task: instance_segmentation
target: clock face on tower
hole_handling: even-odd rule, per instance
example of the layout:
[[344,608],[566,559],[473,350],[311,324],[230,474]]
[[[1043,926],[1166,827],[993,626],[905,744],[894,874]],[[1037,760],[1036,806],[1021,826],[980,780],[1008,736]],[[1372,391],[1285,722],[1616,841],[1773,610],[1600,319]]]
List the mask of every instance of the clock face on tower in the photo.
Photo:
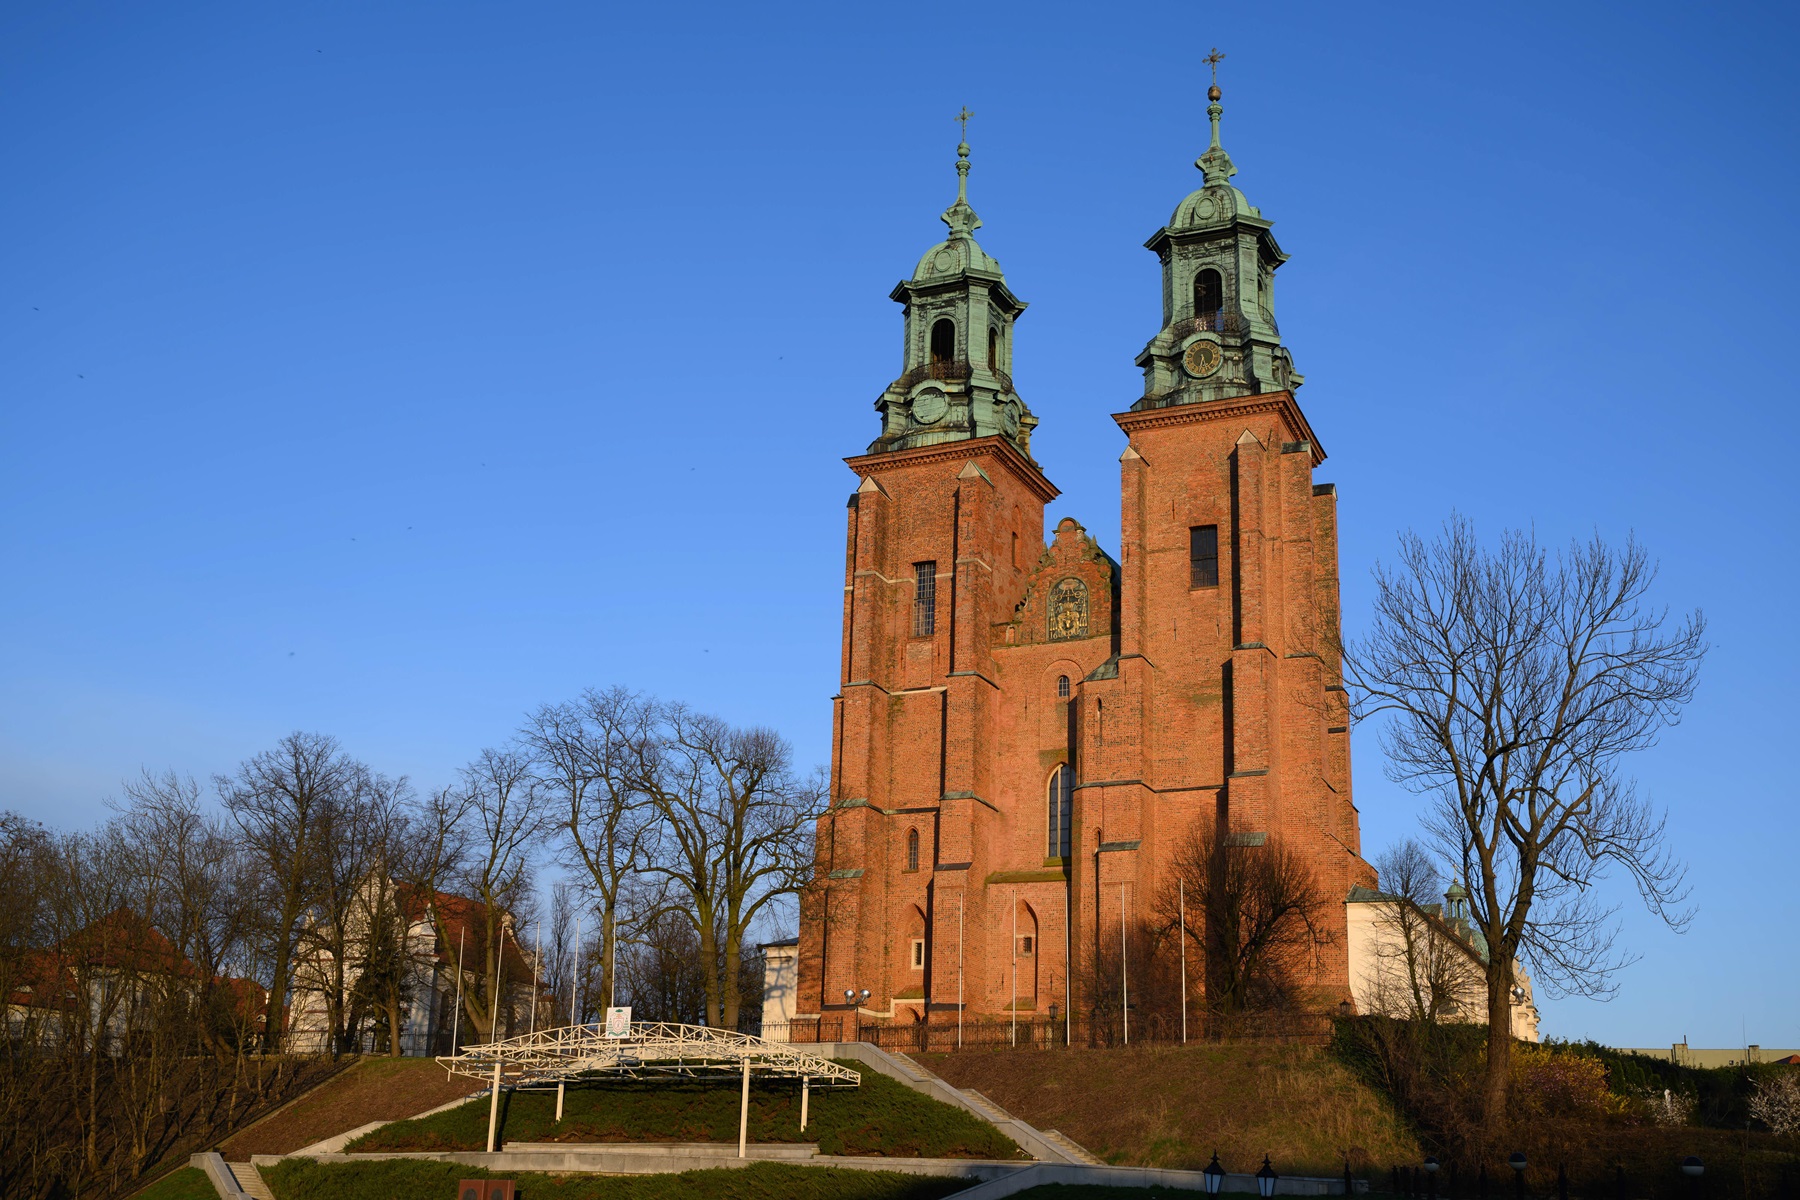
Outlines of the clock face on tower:
[[1222,351],[1218,344],[1209,340],[1199,340],[1190,344],[1186,349],[1183,356],[1183,367],[1190,376],[1197,378],[1207,377],[1218,369],[1222,361]]
[[922,424],[932,424],[942,418],[948,410],[947,398],[944,392],[935,388],[927,388],[916,395],[911,402],[911,412],[914,420]]

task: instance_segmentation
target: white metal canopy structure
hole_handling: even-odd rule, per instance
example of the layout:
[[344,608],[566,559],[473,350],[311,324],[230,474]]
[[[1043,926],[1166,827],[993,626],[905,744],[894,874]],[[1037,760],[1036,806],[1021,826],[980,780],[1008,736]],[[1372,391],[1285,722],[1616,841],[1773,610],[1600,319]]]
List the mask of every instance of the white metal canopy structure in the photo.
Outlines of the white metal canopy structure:
[[813,1088],[859,1087],[861,1073],[827,1059],[801,1052],[788,1043],[773,1042],[734,1031],[671,1023],[635,1022],[624,1037],[607,1037],[602,1024],[561,1026],[494,1043],[465,1047],[461,1053],[436,1059],[452,1073],[514,1086],[562,1083],[587,1078],[646,1078],[666,1075],[720,1079],[752,1074],[758,1077],[803,1080]]

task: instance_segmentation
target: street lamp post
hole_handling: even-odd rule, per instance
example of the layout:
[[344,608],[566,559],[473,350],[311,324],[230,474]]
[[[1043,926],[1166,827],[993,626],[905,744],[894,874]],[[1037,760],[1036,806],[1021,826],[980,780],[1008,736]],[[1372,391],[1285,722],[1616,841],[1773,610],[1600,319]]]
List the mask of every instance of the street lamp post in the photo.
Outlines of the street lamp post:
[[1259,1197],[1269,1197],[1273,1196],[1278,1174],[1273,1171],[1268,1154],[1264,1156],[1264,1162],[1255,1175]]
[[1514,1194],[1517,1200],[1524,1200],[1525,1195],[1524,1174],[1527,1164],[1527,1159],[1523,1153],[1516,1151],[1509,1155],[1507,1162],[1514,1172],[1515,1184]]
[[1433,1156],[1427,1155],[1421,1165],[1426,1176],[1429,1200],[1436,1200],[1437,1194],[1435,1176],[1440,1166],[1439,1161]]
[[1205,1192],[1209,1195],[1219,1195],[1225,1172],[1219,1162],[1218,1156],[1215,1150],[1209,1163],[1202,1172]]
[[1704,1169],[1703,1161],[1696,1156],[1688,1155],[1681,1162],[1681,1170],[1688,1179],[1690,1197],[1698,1198],[1701,1193],[1701,1179]]

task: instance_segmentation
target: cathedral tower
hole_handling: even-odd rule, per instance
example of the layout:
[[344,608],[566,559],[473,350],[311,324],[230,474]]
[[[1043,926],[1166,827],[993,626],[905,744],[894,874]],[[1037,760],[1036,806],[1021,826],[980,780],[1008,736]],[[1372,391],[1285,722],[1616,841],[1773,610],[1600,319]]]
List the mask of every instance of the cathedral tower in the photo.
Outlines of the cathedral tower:
[[958,198],[942,216],[950,232],[891,293],[904,308],[902,372],[875,400],[882,427],[866,453],[845,460],[861,481],[848,502],[840,692],[835,697],[830,809],[819,825],[817,876],[802,916],[794,1038],[847,1038],[871,1022],[914,1026],[939,1045],[964,1020],[1022,1019],[1040,1040],[1079,1032],[1117,992],[1096,974],[1125,929],[1159,921],[1175,858],[1195,827],[1215,828],[1259,846],[1274,834],[1302,855],[1326,893],[1338,939],[1307,972],[1313,998],[1327,1007],[1348,996],[1341,901],[1353,883],[1374,881],[1359,852],[1339,660],[1335,490],[1312,479],[1324,456],[1291,391],[1300,383],[1275,323],[1271,281],[1285,258],[1261,213],[1229,182],[1235,170],[1220,141],[1220,96],[1210,92],[1211,144],[1198,163],[1204,181],[1148,243],[1162,265],[1162,327],[1138,357],[1145,391],[1115,420],[1125,434],[1118,561],[1066,517],[1046,542],[1043,507],[1058,494],[1031,455],[1033,417],[1013,386],[1013,327],[1026,308],[973,236],[980,223],[968,201],[969,145],[958,145]]

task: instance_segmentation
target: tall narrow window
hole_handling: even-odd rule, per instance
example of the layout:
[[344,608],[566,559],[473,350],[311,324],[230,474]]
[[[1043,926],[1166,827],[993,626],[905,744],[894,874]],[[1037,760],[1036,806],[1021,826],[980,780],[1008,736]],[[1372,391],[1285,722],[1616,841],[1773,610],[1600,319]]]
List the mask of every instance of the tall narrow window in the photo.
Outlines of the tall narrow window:
[[1059,700],[1066,700],[1070,698],[1071,687],[1068,675],[1060,675],[1057,680],[1056,689],[1056,695]]
[[1216,525],[1190,527],[1190,588],[1216,587],[1219,581],[1218,564],[1218,529]]
[[1074,772],[1068,764],[1057,766],[1050,779],[1048,799],[1048,823],[1047,856],[1068,859],[1071,849],[1071,833]]
[[933,364],[949,364],[955,357],[956,332],[954,322],[947,318],[941,318],[933,324],[930,337],[930,359]]
[[1195,315],[1204,327],[1218,330],[1220,311],[1223,307],[1222,288],[1222,277],[1218,271],[1208,268],[1200,271],[1194,278],[1194,301]]
[[910,872],[919,870],[920,846],[920,837],[917,828],[909,830],[906,839],[906,870]]
[[990,326],[988,333],[988,365],[990,370],[998,371],[1000,364],[1000,339],[997,327]]
[[914,636],[928,636],[935,633],[935,592],[936,562],[914,563],[915,577]]

